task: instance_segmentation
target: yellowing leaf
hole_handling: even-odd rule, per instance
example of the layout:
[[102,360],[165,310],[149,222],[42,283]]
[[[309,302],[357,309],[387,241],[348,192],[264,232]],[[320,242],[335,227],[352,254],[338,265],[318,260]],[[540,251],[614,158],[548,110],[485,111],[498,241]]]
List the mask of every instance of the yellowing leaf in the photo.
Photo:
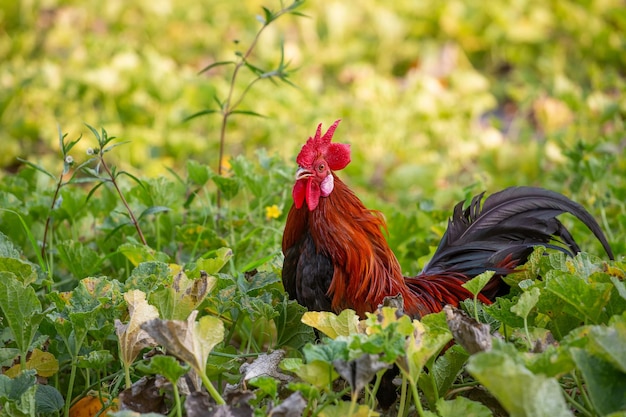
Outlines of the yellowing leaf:
[[122,324],[119,320],[115,320],[116,333],[119,339],[120,353],[122,360],[126,366],[130,366],[142,349],[149,346],[153,346],[157,343],[141,328],[142,323],[158,318],[158,312],[155,307],[147,303],[145,293],[139,290],[132,290],[123,295],[126,301],[129,309],[130,319],[128,324]]
[[352,334],[358,333],[359,318],[353,310],[347,309],[341,312],[339,316],[336,315],[330,312],[305,312],[302,318],[302,322],[320,331],[334,340],[338,336],[348,336]]
[[[34,349],[30,357],[26,363],[26,369],[34,369],[40,377],[50,377],[59,371],[59,365],[58,361],[54,355],[48,352],[44,352],[39,349]],[[15,378],[20,372],[20,365],[16,364],[5,372],[6,375],[11,378]]]
[[301,366],[298,370],[295,371],[298,376],[304,381],[321,389],[327,388],[332,385],[332,382],[339,377],[332,364],[320,360],[316,360]]
[[376,417],[380,415],[379,413],[372,410],[365,405],[359,405],[354,407],[352,415],[350,412],[351,410],[349,402],[343,401],[335,405],[331,405],[324,407],[321,412],[320,410],[319,417],[343,417],[349,415],[353,417]]
[[184,272],[180,271],[174,278],[172,289],[174,291],[173,304],[173,318],[178,319],[185,319],[205,298],[213,289],[217,280],[214,276],[210,276],[205,273],[201,273],[199,279],[189,279]]
[[142,328],[146,330],[151,336],[171,354],[192,366],[200,374],[204,374],[207,360],[210,352],[224,337],[224,326],[222,321],[215,317],[209,316],[204,316],[196,324],[195,319],[199,311],[195,310],[189,315],[187,321],[154,319],[143,324]]

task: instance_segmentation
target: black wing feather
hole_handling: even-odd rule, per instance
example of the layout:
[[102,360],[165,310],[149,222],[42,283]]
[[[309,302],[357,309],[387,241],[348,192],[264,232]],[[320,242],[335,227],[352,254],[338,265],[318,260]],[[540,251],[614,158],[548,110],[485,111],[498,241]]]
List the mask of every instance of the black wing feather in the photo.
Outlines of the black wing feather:
[[563,213],[571,213],[583,222],[594,234],[612,260],[613,254],[608,242],[596,220],[579,204],[556,192],[534,187],[511,187],[487,197],[481,208],[481,203],[484,193],[474,197],[467,208],[463,210],[463,202],[456,205],[446,231],[433,257],[420,275],[426,275],[452,271],[461,273],[471,277],[490,269],[503,273],[507,273],[496,269],[506,258],[520,264],[525,262],[533,247],[541,245],[557,249],[572,255],[581,251],[568,230],[556,217]]

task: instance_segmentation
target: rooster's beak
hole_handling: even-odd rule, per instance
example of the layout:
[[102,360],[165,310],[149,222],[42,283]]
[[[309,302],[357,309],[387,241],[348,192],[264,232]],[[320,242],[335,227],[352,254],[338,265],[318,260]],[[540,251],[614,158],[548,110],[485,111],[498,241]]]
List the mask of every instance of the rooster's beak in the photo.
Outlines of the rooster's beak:
[[311,177],[313,175],[311,171],[301,167],[299,167],[296,172],[295,178],[296,180],[297,181]]

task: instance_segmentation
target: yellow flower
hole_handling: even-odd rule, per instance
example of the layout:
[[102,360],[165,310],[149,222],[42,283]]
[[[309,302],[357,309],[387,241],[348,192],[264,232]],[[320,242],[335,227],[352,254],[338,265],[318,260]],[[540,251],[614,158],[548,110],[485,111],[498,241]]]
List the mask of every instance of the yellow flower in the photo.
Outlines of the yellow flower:
[[271,205],[273,206],[269,206],[265,207],[266,218],[269,220],[270,219],[275,219],[279,217],[282,213],[282,212],[278,207],[277,205]]

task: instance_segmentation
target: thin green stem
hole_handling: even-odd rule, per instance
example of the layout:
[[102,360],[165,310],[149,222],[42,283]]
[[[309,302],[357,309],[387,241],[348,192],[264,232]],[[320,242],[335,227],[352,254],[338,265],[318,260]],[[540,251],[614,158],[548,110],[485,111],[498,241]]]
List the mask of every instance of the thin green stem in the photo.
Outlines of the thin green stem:
[[50,225],[52,217],[52,214],[55,208],[56,203],[58,198],[59,192],[63,184],[63,175],[61,174],[58,179],[57,185],[54,193],[49,213],[46,219],[46,222],[44,228],[44,232],[42,240],[41,255],[45,260],[47,237],[50,229]]
[[358,396],[358,392],[354,391],[353,391],[351,395],[351,399],[349,411],[348,416],[353,416],[356,409]]
[[403,372],[402,375],[401,392],[398,410],[398,415],[402,417],[406,416],[408,412],[407,408],[407,380],[406,376]]
[[143,245],[147,246],[147,242],[145,238],[137,220],[133,212],[119,187],[115,177],[109,168],[104,159],[103,154],[103,150],[101,150],[100,156],[99,160],[110,179],[116,191],[127,211],[131,219],[131,221],[136,229],[140,239]]
[[173,391],[175,403],[175,408],[177,417],[182,417],[182,407],[181,400],[177,384],[177,381],[172,381]]
[[[216,402],[219,405],[224,405],[225,403],[224,399],[221,396],[208,378],[205,372],[198,372],[205,387],[211,396]],[[198,371],[197,368],[196,371]]]
[[414,403],[419,416],[421,417],[425,417],[424,411],[421,404],[420,398],[418,394],[417,385],[412,379],[409,379],[409,385],[411,389],[412,396],[414,397]]

